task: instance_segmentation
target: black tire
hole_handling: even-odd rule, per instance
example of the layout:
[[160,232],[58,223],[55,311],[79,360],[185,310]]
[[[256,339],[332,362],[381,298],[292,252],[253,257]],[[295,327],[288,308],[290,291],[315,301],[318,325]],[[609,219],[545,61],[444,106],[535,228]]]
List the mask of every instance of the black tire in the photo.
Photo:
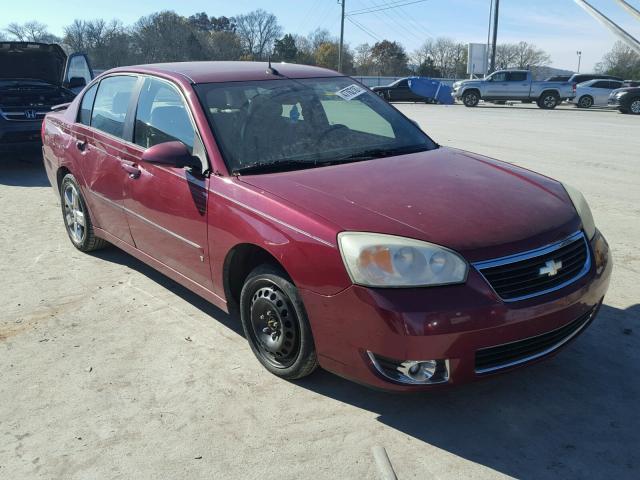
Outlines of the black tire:
[[640,96],[638,97],[634,97],[629,100],[628,105],[628,109],[629,113],[636,115],[640,115]]
[[60,200],[63,219],[68,236],[74,246],[79,250],[85,252],[89,252],[103,248],[109,245],[107,241],[95,235],[93,226],[87,206],[80,189],[74,176],[70,172],[62,180],[60,188]]
[[594,102],[593,98],[589,95],[583,95],[578,99],[577,106],[580,108],[589,108],[593,106]]
[[542,109],[549,109],[549,110],[553,109],[560,103],[560,99],[557,94],[558,93],[552,92],[543,92],[541,96],[538,98],[537,103],[538,107]]
[[462,98],[463,104],[467,107],[473,107],[477,106],[480,100],[480,96],[479,93],[475,90],[470,90],[465,92],[462,96]]
[[281,269],[272,265],[266,264],[258,267],[251,272],[244,283],[240,298],[240,316],[245,335],[255,356],[268,371],[279,377],[291,380],[308,376],[317,368],[318,364],[313,337],[303,303],[295,286]]

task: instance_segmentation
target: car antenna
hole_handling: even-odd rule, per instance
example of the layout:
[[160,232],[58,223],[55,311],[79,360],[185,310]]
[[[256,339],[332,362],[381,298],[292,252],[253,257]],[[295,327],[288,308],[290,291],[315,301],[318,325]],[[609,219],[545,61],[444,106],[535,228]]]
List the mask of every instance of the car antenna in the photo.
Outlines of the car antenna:
[[267,74],[280,75],[280,74],[276,69],[272,67],[271,62],[271,56],[268,56],[268,67],[266,71]]

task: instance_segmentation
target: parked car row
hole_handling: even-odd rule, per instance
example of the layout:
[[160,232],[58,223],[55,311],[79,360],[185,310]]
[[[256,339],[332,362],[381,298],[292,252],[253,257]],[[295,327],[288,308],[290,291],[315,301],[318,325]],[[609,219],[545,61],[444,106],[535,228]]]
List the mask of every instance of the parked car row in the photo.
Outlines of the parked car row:
[[[562,75],[550,77],[543,81],[533,81],[531,72],[527,70],[499,70],[483,79],[458,81],[453,84],[452,96],[468,107],[476,107],[481,100],[499,104],[508,101],[520,101],[524,103],[536,102],[539,107],[545,109],[553,109],[564,100],[574,104],[579,108],[602,107],[616,107],[623,113],[638,114],[638,108],[636,94],[639,83],[613,76],[600,74],[584,74]],[[429,102],[426,98],[411,88],[408,78],[401,78],[386,86],[371,87],[372,91],[388,101],[398,101]]]

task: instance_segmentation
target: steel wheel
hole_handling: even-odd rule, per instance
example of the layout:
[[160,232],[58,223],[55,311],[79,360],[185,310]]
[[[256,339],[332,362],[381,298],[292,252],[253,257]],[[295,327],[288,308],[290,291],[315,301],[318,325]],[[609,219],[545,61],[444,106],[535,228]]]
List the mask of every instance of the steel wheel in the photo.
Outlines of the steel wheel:
[[250,316],[253,335],[260,355],[269,363],[277,368],[287,368],[294,363],[299,353],[300,335],[297,322],[294,317],[295,312],[284,293],[280,291],[274,285],[263,287],[257,290],[251,299]]
[[640,98],[636,98],[630,103],[629,107],[629,111],[634,114],[640,114]]
[[79,194],[75,185],[71,183],[67,183],[64,188],[63,192],[64,212],[66,225],[69,235],[76,244],[81,244],[84,242],[86,235],[86,226],[85,213],[82,202],[80,200]]
[[584,96],[580,98],[578,102],[578,106],[582,108],[590,108],[593,104],[593,99],[589,96]]

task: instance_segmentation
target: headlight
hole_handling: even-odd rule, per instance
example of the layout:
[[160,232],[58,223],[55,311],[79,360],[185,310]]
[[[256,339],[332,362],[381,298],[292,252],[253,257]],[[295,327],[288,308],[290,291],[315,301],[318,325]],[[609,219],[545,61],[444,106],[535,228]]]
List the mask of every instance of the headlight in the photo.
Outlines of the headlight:
[[564,183],[563,185],[581,219],[585,233],[590,241],[595,234],[596,227],[589,205],[580,191]]
[[339,247],[347,270],[353,282],[357,284],[374,287],[406,287],[429,286],[462,283],[466,280],[468,268],[466,261],[453,251],[437,245],[417,240],[389,235],[361,232],[343,232],[338,235]]

